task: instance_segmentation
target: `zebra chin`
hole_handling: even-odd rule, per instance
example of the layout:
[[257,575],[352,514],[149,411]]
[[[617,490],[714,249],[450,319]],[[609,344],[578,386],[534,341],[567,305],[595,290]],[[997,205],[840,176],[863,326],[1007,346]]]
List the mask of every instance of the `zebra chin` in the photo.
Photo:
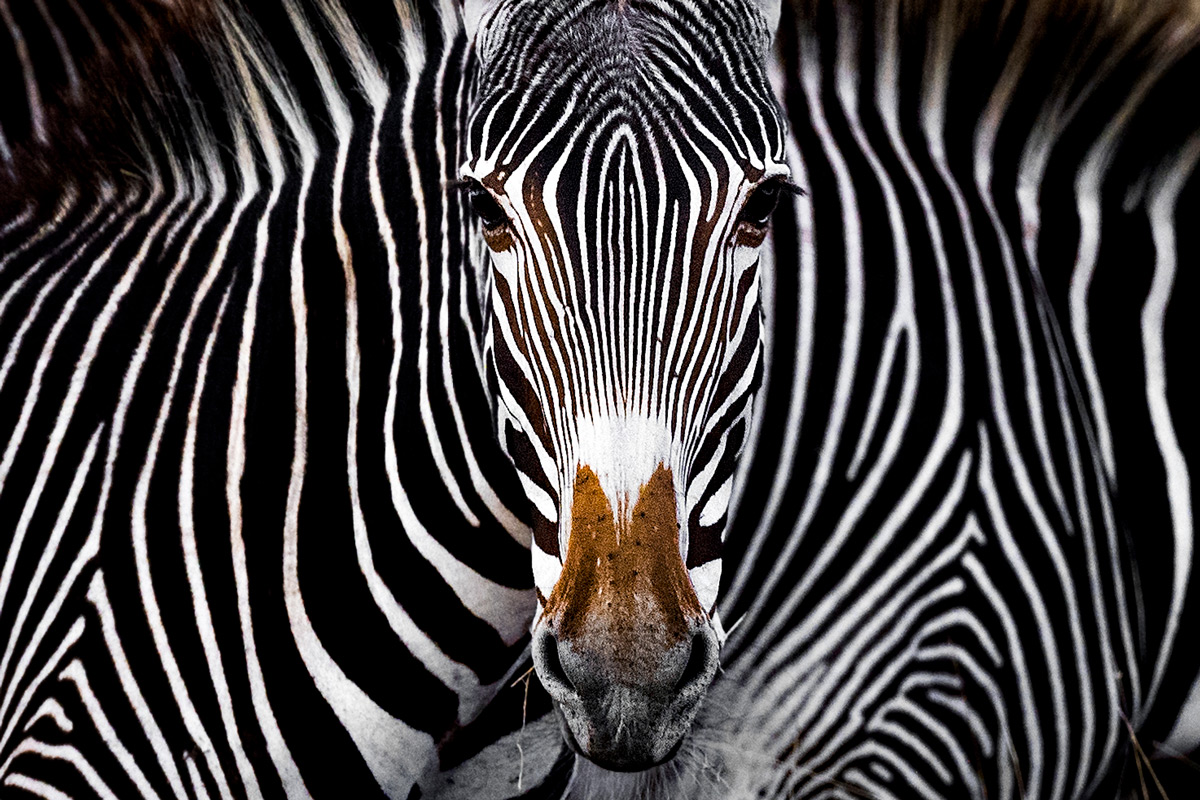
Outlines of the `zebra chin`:
[[681,556],[675,488],[670,470],[661,464],[640,490],[636,503],[617,502],[617,515],[596,476],[587,465],[579,468],[575,480],[566,560],[532,637],[534,664],[540,679],[555,703],[565,740],[578,753],[605,769],[626,772],[645,770],[670,760],[680,749],[718,668],[719,640],[700,603]]

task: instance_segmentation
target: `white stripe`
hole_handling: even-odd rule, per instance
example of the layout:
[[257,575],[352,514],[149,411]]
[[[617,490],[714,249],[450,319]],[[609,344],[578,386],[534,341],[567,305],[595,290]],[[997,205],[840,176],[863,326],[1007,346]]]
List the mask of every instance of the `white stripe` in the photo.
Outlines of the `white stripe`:
[[[77,617],[61,642],[34,678],[30,681],[12,714],[0,740],[0,753],[6,747],[25,711],[32,702],[36,693],[52,672],[56,669],[68,650],[79,640],[86,625],[82,617]],[[10,683],[5,699],[4,707],[0,709],[0,720],[4,719],[4,713],[16,689],[23,670],[19,669],[15,678]],[[3,766],[0,766],[0,775],[5,774],[10,766],[13,757],[10,753]],[[32,659],[32,647],[28,653]]]
[[183,758],[193,790],[196,796],[197,800],[210,800],[210,796],[207,791],[204,785],[203,780],[196,765],[195,760],[189,753],[184,753]]
[[[11,786],[30,793],[45,800],[75,800],[72,797],[42,781],[17,773],[5,775],[4,785]],[[0,144],[4,143],[0,139]]]
[[[1141,316],[1142,345],[1145,356],[1146,380],[1145,392],[1156,443],[1161,454],[1166,475],[1174,544],[1171,600],[1165,627],[1144,709],[1137,722],[1142,722],[1152,707],[1161,684],[1181,625],[1186,592],[1191,581],[1195,533],[1191,498],[1192,486],[1189,468],[1175,429],[1167,396],[1167,378],[1164,335],[1165,319],[1177,268],[1177,256],[1175,226],[1175,206],[1179,194],[1200,158],[1200,136],[1192,136],[1177,160],[1164,172],[1164,181],[1154,189],[1148,212],[1156,255],[1154,276]],[[1194,413],[1196,409],[1188,409],[1183,413]]]
[[[203,752],[210,754],[211,765],[220,785],[225,785],[223,772],[216,761],[211,741],[195,708],[169,642],[153,585],[149,559],[146,513],[150,481],[165,421],[164,409],[160,412],[135,489],[131,511],[131,532],[139,591],[149,628],[173,695],[187,730]],[[159,322],[185,264],[186,251],[168,275],[161,291],[158,303],[151,314],[125,376],[110,432],[108,448],[110,453],[118,451],[128,411]],[[178,184],[176,199],[161,218],[163,223],[175,205],[182,202],[186,184]],[[169,386],[167,404],[174,391],[174,385],[178,372],[176,368]],[[229,800],[232,796],[225,787],[224,796]],[[154,238],[157,228],[148,238],[148,242]]]
[[[464,458],[476,493],[499,523],[513,539],[528,550],[532,540],[532,530],[512,513],[497,494],[480,468],[466,431],[461,407],[456,396],[452,374],[449,322],[450,318],[450,247],[449,210],[452,196],[444,196],[440,230],[442,245],[441,284],[443,292],[439,313],[439,333],[442,344],[442,363],[443,381]],[[440,177],[449,178],[444,130],[443,106],[438,102],[435,116],[437,128],[435,143]],[[433,95],[440,98],[444,96],[444,82],[452,51],[453,35],[447,30],[443,55],[438,71]],[[458,16],[446,0],[442,0],[438,10],[444,25],[449,21],[457,26]],[[377,171],[377,136],[373,136],[372,170]],[[464,271],[459,280],[460,294],[465,295],[466,275]],[[475,349],[475,337],[470,337],[471,349]],[[486,385],[482,380],[480,386]]]
[[26,739],[15,749],[14,755],[31,754],[53,761],[61,761],[70,764],[80,775],[99,800],[119,800],[96,770],[86,758],[76,747],[68,745],[50,745],[36,740]]
[[147,800],[156,800],[159,796],[154,790],[133,756],[122,741],[120,736],[104,712],[101,703],[91,688],[86,671],[79,659],[73,659],[59,675],[59,680],[71,683],[75,688],[93,725],[108,748],[143,798]]
[[[236,376],[231,395],[231,419],[226,454],[226,495],[238,612],[253,706],[270,755],[289,800],[300,800],[308,793],[278,724],[270,703],[254,636],[246,550],[243,534],[241,486],[245,463],[245,433],[251,349],[257,314],[258,291],[261,283],[269,229],[269,216],[263,214],[256,232],[256,246],[239,345]],[[234,223],[260,190],[253,153],[244,128],[239,121],[234,130],[238,172],[242,187],[234,219]],[[247,110],[260,145],[267,151],[269,142],[275,143],[267,112],[243,62],[238,58]],[[279,158],[277,143],[272,156],[273,175],[272,206],[279,193]],[[234,229],[232,221],[218,247],[219,260],[224,260]],[[227,20],[228,31],[238,31],[236,22]]]
[[[50,719],[61,733],[71,733],[74,729],[74,724],[67,716],[60,703],[52,697],[46,699],[33,714],[23,728],[23,732],[27,732],[42,719]],[[4,770],[0,770],[1,775]]]
[[[67,495],[62,504],[41,556],[32,576],[27,583],[24,598],[9,629],[7,644],[0,665],[0,686],[4,683],[10,661],[31,609],[52,562],[57,555],[68,524],[73,517],[74,510],[95,456],[101,432],[99,427],[93,434],[77,467]],[[20,675],[13,675],[18,680]]]
[[[122,688],[148,740],[173,793],[178,800],[187,800],[187,795],[179,772],[163,733],[140,689],[117,633],[114,613],[108,597],[102,570],[98,569],[93,575],[86,595],[99,615],[103,637]],[[98,729],[101,723],[95,718]]]
[[[75,250],[49,279],[42,281],[41,286],[16,332],[10,339],[0,370],[0,389],[4,385],[24,342],[25,335],[36,320],[47,297],[72,265],[87,252],[95,241],[118,217],[120,210],[110,213],[105,219]],[[69,234],[47,254],[38,261],[9,286],[0,300],[0,321],[4,316],[9,305],[26,285],[31,280],[41,271],[42,266],[65,248],[73,244],[80,235],[92,225],[111,200],[110,195],[97,202],[80,223],[73,226]],[[50,230],[60,222],[61,217],[52,222],[47,223],[33,240],[37,240],[43,233]],[[0,490],[2,490],[3,481],[11,464],[6,467],[0,467]],[[63,207],[61,213],[65,216],[67,208]],[[1,270],[5,259],[0,259]]]
[[[971,552],[963,557],[963,565],[991,606],[1003,628],[1007,644],[1007,651],[1016,679],[1023,734],[1028,744],[1028,770],[1022,781],[1022,787],[1033,796],[1037,796],[1041,785],[1045,744],[1040,724],[1041,713],[1036,704],[1030,672],[1026,662],[1024,646],[1021,634],[1003,595],[994,584],[980,560]],[[1001,757],[999,768],[1002,775],[1008,772]],[[1004,708],[1012,701],[1005,698]],[[1057,717],[1059,705],[1056,701],[1055,705]]]
[[0,17],[8,27],[17,58],[21,64],[24,86],[30,119],[31,134],[38,143],[46,145],[49,141],[45,120],[45,113],[41,100],[37,79],[27,43],[13,16],[7,0],[0,0]]
[[[68,185],[65,189],[53,217],[41,225],[34,233],[0,257],[0,275],[5,268],[20,255],[55,231],[75,205],[79,198],[79,192],[74,186]],[[28,206],[24,213],[0,229],[0,233],[6,234],[26,221],[32,216],[33,208]],[[69,236],[74,237],[80,227],[87,225],[93,217],[89,216],[88,221],[72,227]],[[101,200],[97,205],[103,207],[112,197],[101,191]],[[93,215],[97,212],[93,210]]]
[[47,26],[53,39],[65,72],[69,91],[72,102],[78,103],[82,100],[82,96],[78,71],[66,40],[57,24],[52,17],[46,5],[45,0],[34,0],[39,12]]
[[[166,218],[156,222],[137,253],[110,293],[104,306],[91,325],[89,336],[76,363],[66,395],[63,399],[53,428],[48,436],[36,477],[28,494],[11,540],[3,571],[0,575],[0,611],[3,610],[16,562],[26,535],[82,392],[92,363],[98,353],[101,342],[122,300],[129,290],[156,232]],[[34,408],[39,400],[42,380],[51,360],[59,337],[72,317],[80,300],[92,281],[107,264],[118,246],[161,199],[161,185],[155,182],[145,203],[128,221],[106,250],[96,259],[86,275],[79,281],[51,330],[39,357],[20,417],[10,438],[0,470],[0,491],[22,441]]]
[[[766,609],[765,605],[788,568],[797,549],[806,536],[807,530],[832,476],[832,465],[840,443],[853,388],[862,328],[864,281],[862,258],[862,232],[856,204],[856,195],[850,173],[826,120],[821,101],[821,67],[817,41],[810,31],[802,31],[800,79],[812,119],[812,125],[823,149],[823,153],[835,176],[838,196],[842,209],[846,291],[844,310],[845,318],[839,354],[839,364],[830,411],[816,466],[810,484],[804,492],[805,502],[792,533],[775,558],[775,565],[760,587],[746,617],[750,623],[742,628],[742,632],[754,629],[753,623]],[[792,591],[793,597],[802,597],[822,569],[806,570],[803,582]],[[776,627],[785,616],[776,609],[770,609]],[[832,557],[833,548],[827,545],[823,552],[825,563]],[[766,634],[756,634],[756,642],[767,642],[771,637]],[[733,633],[730,638],[735,647],[741,642],[738,633]]]
[[[787,418],[782,434],[783,445],[774,470],[774,477],[766,504],[731,586],[720,600],[724,614],[735,607],[746,589],[766,543],[775,529],[774,523],[782,503],[792,483],[792,470],[795,463],[801,425],[805,414],[812,360],[816,289],[816,253],[815,226],[811,198],[807,194],[794,198],[799,257],[799,271],[797,279],[797,317],[792,380]],[[802,186],[808,183],[805,162],[793,137],[788,136],[788,163],[795,182]],[[766,374],[770,367],[771,361],[764,353],[764,398],[768,387]],[[787,253],[779,261],[787,264]],[[765,340],[773,342],[773,335]]]
[[[290,275],[292,312],[295,325],[295,410],[294,445],[284,524],[284,597],[292,633],[303,661],[317,688],[348,732],[382,790],[391,798],[405,798],[436,758],[432,737],[416,730],[390,715],[353,683],[322,645],[306,612],[299,580],[299,509],[305,475],[307,438],[307,314],[304,291],[304,271],[301,259],[293,258]],[[340,155],[335,188],[339,185],[343,159]],[[340,97],[327,88],[326,100]],[[340,221],[335,213],[334,224],[340,228]],[[342,248],[344,233],[337,244]]]

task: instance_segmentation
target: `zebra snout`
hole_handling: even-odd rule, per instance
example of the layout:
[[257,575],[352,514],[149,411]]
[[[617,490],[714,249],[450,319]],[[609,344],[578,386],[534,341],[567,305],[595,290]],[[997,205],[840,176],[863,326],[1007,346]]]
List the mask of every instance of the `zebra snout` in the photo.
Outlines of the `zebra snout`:
[[716,673],[719,653],[716,637],[709,625],[700,623],[688,638],[665,649],[657,645],[651,635],[643,647],[636,632],[617,641],[602,636],[560,641],[550,625],[541,625],[534,638],[533,653],[536,672],[557,706],[565,739],[575,750],[603,768],[625,772],[640,771],[668,761],[676,754]]

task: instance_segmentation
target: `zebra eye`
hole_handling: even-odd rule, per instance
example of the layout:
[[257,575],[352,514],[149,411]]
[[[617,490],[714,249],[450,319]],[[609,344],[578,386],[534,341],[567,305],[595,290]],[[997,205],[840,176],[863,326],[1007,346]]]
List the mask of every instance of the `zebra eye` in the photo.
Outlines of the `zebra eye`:
[[493,229],[498,228],[508,222],[508,217],[502,208],[489,192],[480,185],[473,183],[467,187],[469,202],[473,212],[481,221],[486,228]]
[[765,228],[768,224],[779,201],[783,187],[779,180],[769,180],[758,186],[751,194],[745,203],[737,220],[756,228]]

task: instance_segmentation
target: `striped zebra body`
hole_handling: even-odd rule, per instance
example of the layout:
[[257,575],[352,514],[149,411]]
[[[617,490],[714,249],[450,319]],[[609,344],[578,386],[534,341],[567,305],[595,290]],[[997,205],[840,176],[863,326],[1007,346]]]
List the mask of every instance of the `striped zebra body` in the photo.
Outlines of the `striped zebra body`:
[[[494,438],[525,411],[505,404],[502,362],[495,370],[494,282],[482,238],[454,184],[480,152],[465,141],[481,77],[457,8],[448,2],[344,10],[333,0],[246,5],[112,4],[107,12],[46,0],[24,7],[0,0],[22,102],[0,112],[0,341],[0,519],[8,539],[0,576],[0,779],[9,793],[46,797],[478,796],[434,776],[474,751],[470,724],[512,679],[538,606],[526,548],[546,516]],[[1192,275],[1197,121],[1189,97],[1197,22],[1186,7],[884,5],[878,9],[837,2],[784,4],[772,80],[791,132],[780,155],[805,195],[781,204],[760,266],[763,378],[731,496],[715,625],[724,639],[719,673],[676,760],[647,773],[620,777],[577,758],[569,777],[553,772],[544,789],[578,796],[1024,798],[1114,797],[1174,728],[1196,672],[1190,454],[1196,452],[1186,367]],[[515,732],[494,747],[531,767],[518,789],[496,774],[486,791],[510,797],[544,777],[562,743]]]
[[[334,3],[287,3],[247,11],[215,4],[185,19],[178,10],[131,5],[104,10],[54,6],[44,20],[13,19],[30,42],[51,23],[96,28],[107,53],[74,39],[60,64],[44,51],[28,65],[45,109],[19,144],[20,115],[5,121],[16,187],[38,186],[49,143],[67,152],[111,146],[110,165],[50,176],[3,236],[3,470],[0,511],[7,532],[1,600],[4,785],[47,796],[160,797],[407,796],[438,767],[438,747],[490,702],[521,655],[534,607],[524,506],[507,460],[493,442],[490,404],[483,392],[478,290],[457,194],[450,194],[465,53],[455,9],[432,5],[350,17]],[[125,92],[112,120],[76,119],[43,76],[68,64],[83,84],[81,95]],[[138,53],[144,74],[121,76],[120,53]],[[370,30],[406,45],[401,53],[365,38]]]
[[[747,795],[803,797],[1110,797],[1144,779],[1156,797],[1147,757],[1173,730],[1196,672],[1195,609],[1191,394],[1186,378],[1194,281],[1185,265],[1195,255],[1197,117],[1177,104],[1195,74],[1196,19],[1181,9],[1051,4],[859,8],[833,3],[784,15],[779,48],[785,55],[781,83],[795,138],[792,172],[809,191],[775,227],[777,253],[800,255],[774,274],[765,402],[729,541],[738,574],[722,594],[721,616],[738,624],[724,650],[727,682],[713,688],[723,707],[747,709],[724,745],[734,754],[769,749],[781,762],[730,782]],[[1186,767],[1174,794],[1200,784]]]

